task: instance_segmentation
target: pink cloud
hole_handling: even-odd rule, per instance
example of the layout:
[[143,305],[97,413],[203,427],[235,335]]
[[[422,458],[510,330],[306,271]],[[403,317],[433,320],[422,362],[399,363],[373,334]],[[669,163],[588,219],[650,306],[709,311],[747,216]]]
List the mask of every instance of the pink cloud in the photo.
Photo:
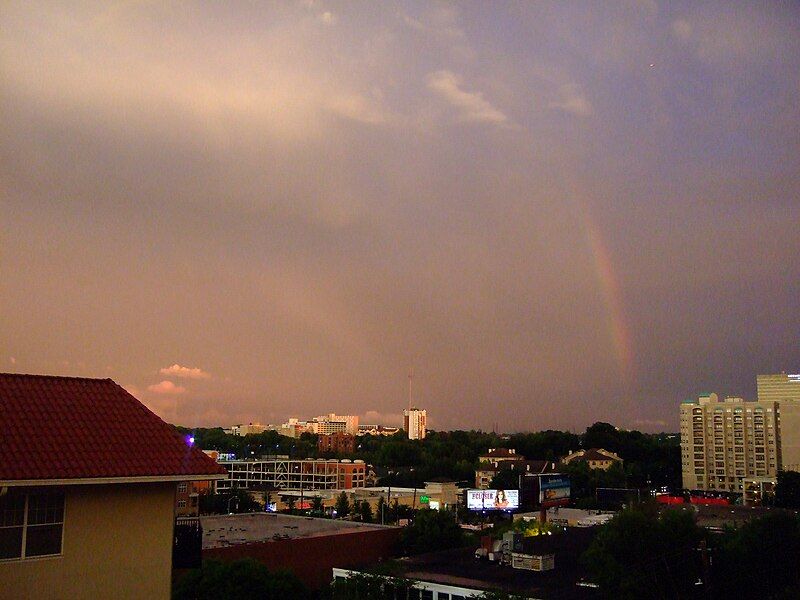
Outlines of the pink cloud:
[[148,391],[159,394],[170,395],[175,395],[184,393],[186,389],[167,380],[164,380],[159,383],[148,386]]
[[175,377],[191,379],[210,379],[211,375],[199,368],[186,367],[175,363],[172,366],[160,369],[161,374]]

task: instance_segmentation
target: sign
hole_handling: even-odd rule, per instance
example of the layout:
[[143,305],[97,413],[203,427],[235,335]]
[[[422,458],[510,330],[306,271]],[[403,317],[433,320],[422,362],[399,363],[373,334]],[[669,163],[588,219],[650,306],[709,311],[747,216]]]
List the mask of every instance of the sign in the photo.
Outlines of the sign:
[[467,508],[471,510],[514,510],[519,508],[519,490],[515,489],[509,490],[467,490]]
[[570,482],[569,477],[562,475],[541,475],[539,483],[539,501],[542,506],[553,506],[563,504],[569,501],[570,497]]
[[440,502],[438,501],[431,500],[429,503],[429,508],[433,510],[439,510],[440,508]]
[[420,503],[423,504],[428,504],[429,502],[429,497],[426,495],[421,495],[420,498]]

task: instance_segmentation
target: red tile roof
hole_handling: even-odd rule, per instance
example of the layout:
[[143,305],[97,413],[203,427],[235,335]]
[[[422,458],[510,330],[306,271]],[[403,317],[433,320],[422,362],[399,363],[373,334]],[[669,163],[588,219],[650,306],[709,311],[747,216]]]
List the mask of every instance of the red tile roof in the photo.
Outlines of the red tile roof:
[[226,474],[225,469],[189,443],[174,427],[166,423],[125,390],[110,379],[90,379],[32,375],[0,374],[0,481],[107,478],[171,477]]

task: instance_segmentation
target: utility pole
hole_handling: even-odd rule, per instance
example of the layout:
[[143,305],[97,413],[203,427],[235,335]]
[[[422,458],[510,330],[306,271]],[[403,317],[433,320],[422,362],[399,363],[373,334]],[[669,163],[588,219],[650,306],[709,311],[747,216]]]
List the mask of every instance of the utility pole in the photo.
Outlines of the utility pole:
[[410,369],[409,374],[408,407],[409,412],[413,406],[413,365]]

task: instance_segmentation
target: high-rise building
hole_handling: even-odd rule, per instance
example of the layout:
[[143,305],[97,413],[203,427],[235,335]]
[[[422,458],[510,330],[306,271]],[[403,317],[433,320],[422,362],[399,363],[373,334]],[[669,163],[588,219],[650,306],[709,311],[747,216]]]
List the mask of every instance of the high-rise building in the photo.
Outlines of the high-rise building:
[[427,414],[425,409],[410,408],[404,411],[404,429],[407,433],[409,439],[424,439],[426,436],[426,428]]
[[759,401],[795,401],[800,402],[800,374],[783,374],[775,374],[757,375],[757,393]]
[[780,448],[781,463],[778,470],[800,471],[800,374],[782,374],[775,374],[757,375],[757,392],[759,401],[774,401],[778,403]]
[[334,413],[330,413],[323,416],[318,416],[313,420],[321,423],[324,422],[344,422],[345,426],[344,431],[351,435],[358,435],[359,425],[359,417],[356,415],[338,415]]
[[779,403],[772,401],[747,402],[739,398],[730,398],[720,401],[717,395],[712,393],[682,402],[680,409],[680,423],[683,487],[690,489],[727,491],[738,493],[744,493],[744,479],[755,477],[775,477],[781,468],[781,438],[779,428]]
[[680,409],[681,419],[681,442],[683,487],[690,489],[731,491],[744,494],[753,481],[773,485],[778,470],[800,471],[800,375],[784,374],[757,375],[758,402],[746,402],[739,398],[728,398],[720,402],[716,394],[708,394],[683,402]]
[[320,421],[314,420],[310,422],[311,428],[311,432],[320,435],[328,435],[340,432],[345,432],[346,434],[347,428],[345,421]]

